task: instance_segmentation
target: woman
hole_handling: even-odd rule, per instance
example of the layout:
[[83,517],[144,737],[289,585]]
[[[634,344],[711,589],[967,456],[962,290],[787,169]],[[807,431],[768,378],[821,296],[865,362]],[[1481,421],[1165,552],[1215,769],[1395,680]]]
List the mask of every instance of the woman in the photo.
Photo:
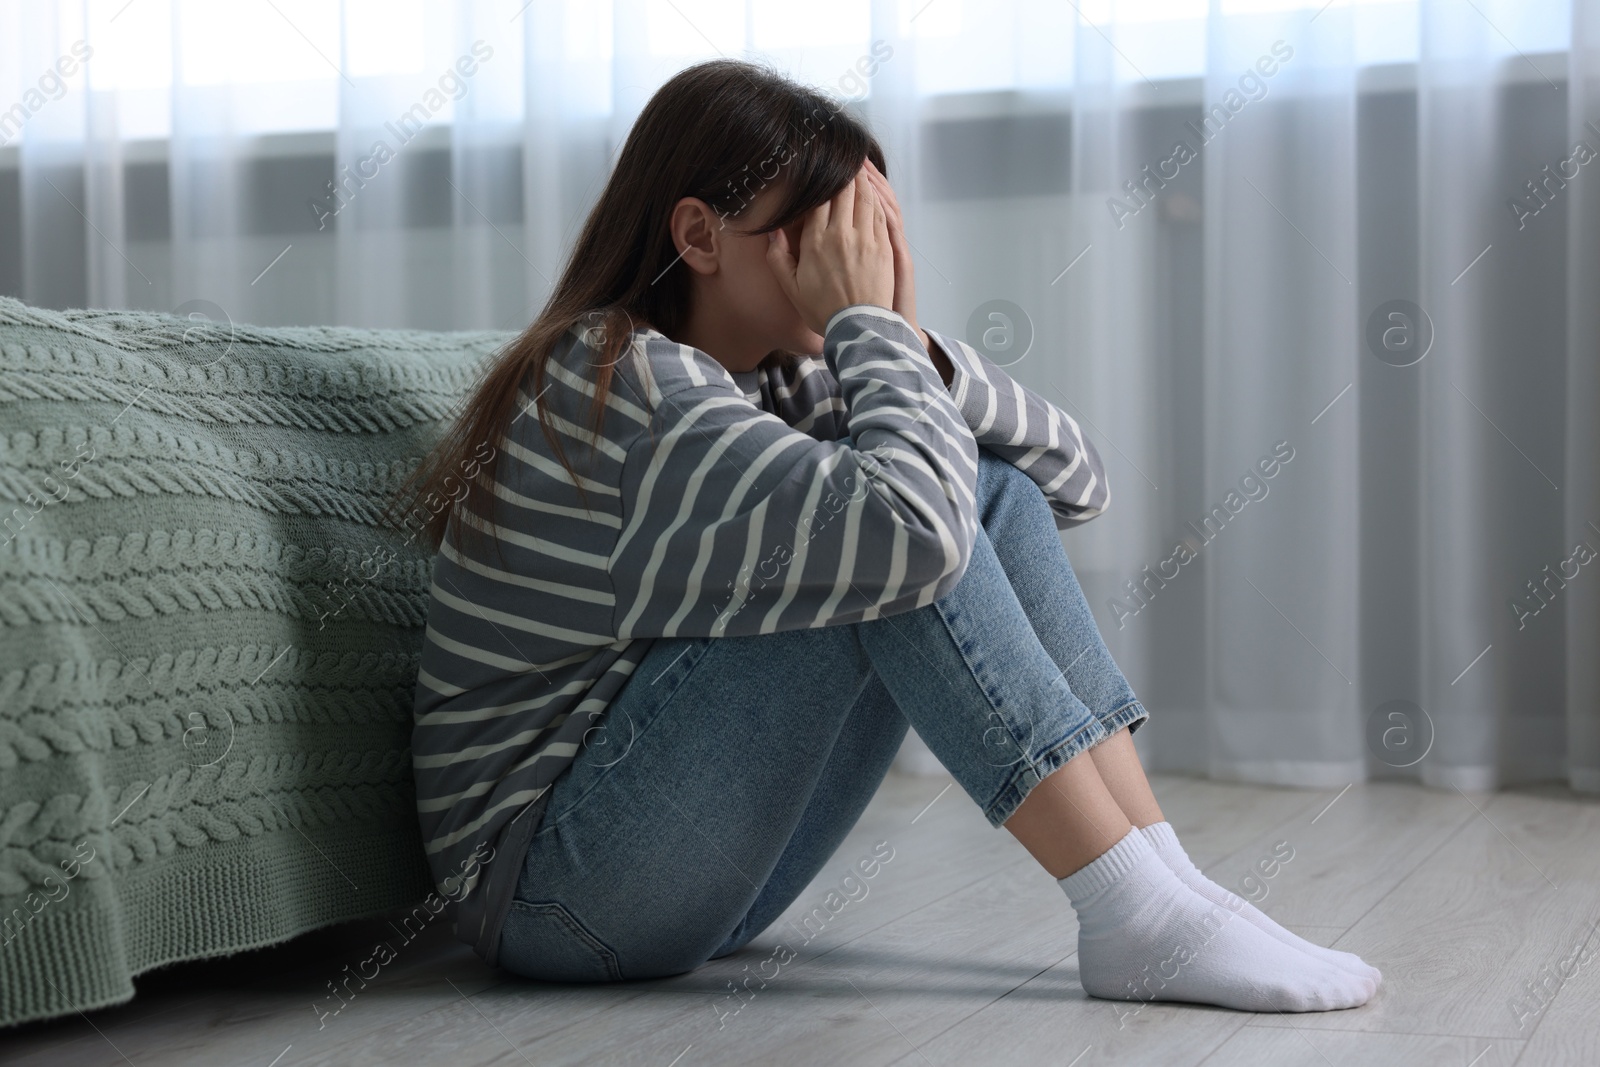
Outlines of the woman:
[[739,949],[775,920],[824,866],[873,795],[911,723],[994,826],[1005,826],[1062,886],[1078,914],[1080,981],[1095,997],[1195,1001],[1257,1011],[1323,1010],[1364,1004],[1380,976],[1355,956],[1306,943],[1207,879],[1189,862],[1150,791],[1129,736],[1147,717],[1102,642],[1056,532],[1097,515],[1109,500],[1099,457],[1071,420],[968,346],[917,325],[910,253],[878,143],[824,97],[751,64],[721,60],[686,69],[662,87],[640,115],[547,307],[491,365],[453,429],[414,479],[426,499],[458,498],[433,512],[426,531],[439,547],[417,693],[413,753],[424,842],[439,887],[462,895],[457,931],[490,962],[535,979],[597,982],[678,974]]

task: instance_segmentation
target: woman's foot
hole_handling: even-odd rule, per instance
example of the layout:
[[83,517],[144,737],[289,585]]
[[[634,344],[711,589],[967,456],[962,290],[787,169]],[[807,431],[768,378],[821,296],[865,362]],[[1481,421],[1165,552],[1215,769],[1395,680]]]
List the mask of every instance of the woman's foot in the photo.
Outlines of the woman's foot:
[[1230,910],[1237,910],[1240,916],[1265,933],[1283,943],[1353,974],[1371,979],[1375,985],[1381,985],[1381,972],[1353,954],[1317,945],[1302,938],[1281,926],[1251,904],[1206,877],[1190,859],[1178,840],[1170,824],[1164,821],[1143,828],[1141,832],[1160,857],[1179,879],[1193,891],[1208,901]]
[[1347,971],[1274,938],[1228,908],[1209,901],[1185,885],[1136,828],[1112,848],[1076,873],[1059,880],[1079,916],[1079,979],[1088,994],[1106,999],[1180,1001],[1211,1004],[1255,1012],[1292,1012],[1340,1009],[1363,1005],[1376,991],[1376,980]]

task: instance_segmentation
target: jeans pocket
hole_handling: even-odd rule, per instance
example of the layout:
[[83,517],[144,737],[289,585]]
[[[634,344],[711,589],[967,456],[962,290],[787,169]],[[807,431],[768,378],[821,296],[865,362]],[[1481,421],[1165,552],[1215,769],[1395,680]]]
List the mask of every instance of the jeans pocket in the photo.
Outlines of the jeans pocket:
[[500,965],[524,977],[541,980],[568,982],[600,982],[621,980],[622,974],[615,954],[586,928],[560,902],[529,902],[513,899],[502,930],[499,958]]

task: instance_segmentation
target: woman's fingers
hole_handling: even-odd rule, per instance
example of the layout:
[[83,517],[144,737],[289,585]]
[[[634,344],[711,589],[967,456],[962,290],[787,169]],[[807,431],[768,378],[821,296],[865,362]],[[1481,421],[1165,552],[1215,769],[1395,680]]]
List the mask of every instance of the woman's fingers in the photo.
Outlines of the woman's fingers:
[[826,204],[826,212],[816,209],[807,219],[797,250],[784,230],[770,231],[767,260],[782,289],[811,329],[820,333],[837,309],[862,303],[893,308],[896,291],[894,243],[890,239],[888,215],[865,170],[861,171]]
[[889,228],[897,247],[904,242],[903,216],[895,196],[885,177],[871,165],[869,159],[868,164],[874,188],[890,222]]
[[879,197],[890,222],[890,230],[896,241],[897,245],[903,240],[903,219],[897,202],[885,179],[879,177],[873,180]]
[[855,218],[858,193],[858,182],[852,181],[840,190],[832,200],[829,222],[830,228],[837,233],[847,232],[855,226]]
[[894,310],[901,313],[915,328],[916,324],[914,268],[911,251],[897,199],[885,176],[868,159],[866,167],[888,218],[888,239],[893,252],[894,270]]
[[793,303],[798,297],[798,288],[796,276],[798,265],[789,244],[786,232],[781,228],[769,232],[767,259],[781,287]]
[[893,203],[894,196],[885,176],[872,163],[869,158],[864,167],[875,188],[881,193],[887,191],[887,199]]
[[868,171],[864,167],[858,174],[858,197],[856,208],[863,222],[862,231],[869,234],[874,251],[880,250],[889,254],[892,260],[893,247],[889,232],[889,225],[885,208]]
[[[833,210],[837,203],[838,196],[820,203],[811,210],[812,217],[810,221],[815,223],[815,228],[819,230],[826,228],[830,222]],[[812,228],[808,223],[807,229]]]
[[866,163],[866,169],[875,188],[886,202],[886,209],[895,214],[899,212],[897,200],[887,179],[872,163],[869,158]]
[[869,214],[871,239],[875,253],[882,255],[889,265],[891,281],[893,277],[894,243],[890,232],[891,227],[882,198],[877,192],[866,172],[863,169],[863,189],[867,202],[866,209]]

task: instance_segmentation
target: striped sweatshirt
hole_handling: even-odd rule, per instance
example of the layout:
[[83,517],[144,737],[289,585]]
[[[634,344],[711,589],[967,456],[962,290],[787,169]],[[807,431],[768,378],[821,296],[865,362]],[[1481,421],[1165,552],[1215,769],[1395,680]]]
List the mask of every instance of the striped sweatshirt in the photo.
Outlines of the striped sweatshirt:
[[[429,612],[415,696],[412,752],[421,830],[435,882],[457,888],[457,934],[493,964],[502,923],[551,785],[572,761],[656,638],[740,636],[869,620],[928,605],[960,581],[978,533],[974,496],[979,444],[1027,473],[1047,498],[1059,529],[1086,521],[1106,509],[1109,497],[1101,460],[1073,420],[964,343],[927,331],[949,357],[955,375],[948,388],[907,320],[880,306],[842,308],[827,324],[823,354],[733,374],[707,354],[646,327],[634,330],[614,370],[598,438],[591,436],[592,370],[599,358],[575,329],[550,353],[543,420],[560,437],[575,474],[569,475],[550,448],[527,380],[497,449],[503,453],[490,516],[455,509],[433,565]],[[461,521],[497,536],[496,552],[459,538]],[[466,888],[446,879],[471,866],[479,872]],[[479,867],[467,858],[486,844],[496,860]]]

